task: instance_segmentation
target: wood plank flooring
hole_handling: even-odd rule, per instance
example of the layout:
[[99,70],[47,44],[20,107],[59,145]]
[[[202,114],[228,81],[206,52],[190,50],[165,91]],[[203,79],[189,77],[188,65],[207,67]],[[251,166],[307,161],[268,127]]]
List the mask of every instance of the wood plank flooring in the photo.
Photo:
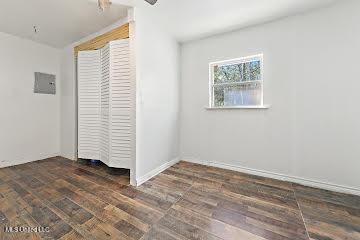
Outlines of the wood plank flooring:
[[[129,176],[110,175],[105,168],[93,167],[60,158],[54,158],[7,168],[0,169],[0,239],[57,239],[68,240],[87,239],[172,240],[231,240],[310,240],[360,240],[360,197],[320,190],[280,181],[231,171],[184,162],[179,163],[137,188],[129,186]],[[49,227],[50,232],[26,233],[4,233],[4,226]]]

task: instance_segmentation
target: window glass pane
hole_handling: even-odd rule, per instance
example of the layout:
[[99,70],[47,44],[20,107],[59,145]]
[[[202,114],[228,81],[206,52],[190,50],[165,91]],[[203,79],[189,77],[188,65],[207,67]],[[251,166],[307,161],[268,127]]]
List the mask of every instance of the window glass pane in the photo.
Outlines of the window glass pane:
[[214,66],[214,84],[229,83],[248,81],[262,80],[261,79],[261,65],[260,60],[256,60],[254,61],[248,62],[230,65],[220,66]]
[[238,68],[238,65],[229,65],[225,66],[215,66],[214,69],[214,82],[215,84],[220,83],[224,83],[239,82],[241,78],[240,75]]
[[254,61],[250,63],[250,80],[252,81],[261,80],[261,65],[260,61]]
[[261,80],[256,82],[242,83],[235,84],[219,85],[214,85],[214,107],[222,107],[241,106],[262,105],[262,84]]
[[250,64],[249,62],[247,63],[242,64],[244,65],[244,79],[243,77],[242,81],[248,81],[252,80],[250,78]]

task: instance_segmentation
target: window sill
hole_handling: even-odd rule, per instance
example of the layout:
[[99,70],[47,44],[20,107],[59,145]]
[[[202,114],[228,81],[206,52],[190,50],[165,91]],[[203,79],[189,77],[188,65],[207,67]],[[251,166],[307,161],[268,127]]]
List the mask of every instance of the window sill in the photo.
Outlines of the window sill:
[[246,106],[224,107],[205,107],[207,111],[208,110],[237,110],[250,109],[257,110],[255,109],[261,110],[265,110],[270,108],[270,105],[264,105],[260,106]]

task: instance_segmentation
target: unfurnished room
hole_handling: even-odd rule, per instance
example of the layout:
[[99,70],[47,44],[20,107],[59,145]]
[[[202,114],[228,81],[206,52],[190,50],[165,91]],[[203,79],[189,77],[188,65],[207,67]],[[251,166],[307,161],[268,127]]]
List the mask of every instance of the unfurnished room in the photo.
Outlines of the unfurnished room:
[[47,239],[78,240],[360,240],[360,109],[358,105],[360,96],[360,0],[4,0],[0,1],[0,240]]

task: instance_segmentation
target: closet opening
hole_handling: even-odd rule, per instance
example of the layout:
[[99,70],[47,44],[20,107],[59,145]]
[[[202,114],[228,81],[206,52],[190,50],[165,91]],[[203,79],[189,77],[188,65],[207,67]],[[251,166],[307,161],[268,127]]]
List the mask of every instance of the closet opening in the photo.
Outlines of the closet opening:
[[134,174],[134,170],[136,155],[135,128],[136,100],[135,80],[132,75],[131,51],[129,33],[130,23],[124,25],[75,47],[74,52],[75,52],[77,85],[77,161],[81,163],[102,169],[113,175],[120,175],[128,178],[128,184],[130,184],[130,175]]

